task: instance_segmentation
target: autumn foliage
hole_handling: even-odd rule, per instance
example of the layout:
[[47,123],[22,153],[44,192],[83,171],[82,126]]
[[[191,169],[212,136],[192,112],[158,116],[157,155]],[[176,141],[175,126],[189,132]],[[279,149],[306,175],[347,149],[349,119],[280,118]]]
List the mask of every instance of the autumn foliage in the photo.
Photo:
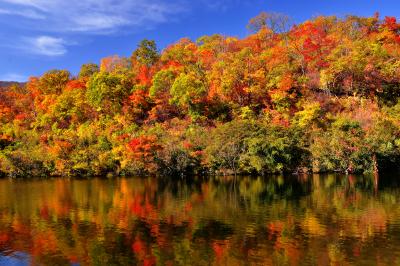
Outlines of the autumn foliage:
[[185,37],[159,52],[154,41],[143,40],[129,58],[114,55],[101,60],[100,65],[86,63],[76,77],[65,70],[52,70],[39,77],[32,77],[24,87],[13,86],[0,91],[0,133],[1,139],[0,170],[7,176],[23,176],[27,174],[52,175],[124,175],[137,173],[190,174],[223,173],[265,174],[279,172],[322,172],[326,171],[359,172],[381,169],[393,169],[400,157],[400,24],[395,17],[380,18],[378,14],[371,17],[318,17],[293,26],[288,17],[280,14],[263,13],[250,21],[251,34],[242,39],[216,34],[199,38],[196,42]]

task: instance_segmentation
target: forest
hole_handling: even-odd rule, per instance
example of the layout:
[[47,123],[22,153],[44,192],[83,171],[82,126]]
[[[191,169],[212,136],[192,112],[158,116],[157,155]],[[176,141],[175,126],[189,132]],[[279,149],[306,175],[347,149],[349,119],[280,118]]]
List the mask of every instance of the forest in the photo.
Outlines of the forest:
[[247,37],[241,38],[219,35],[204,36],[194,41],[184,37],[160,51],[154,41],[146,40],[140,42],[129,58],[115,55],[103,58],[99,64],[85,63],[76,77],[66,70],[51,70],[38,77],[32,77],[23,85],[14,84],[0,90],[0,175],[11,177],[92,176],[161,175],[175,176],[194,175],[264,175],[278,173],[320,173],[324,172],[367,173],[398,170],[400,159],[400,25],[395,17],[380,17],[378,13],[371,17],[348,16],[344,17],[319,16],[294,26],[285,15],[264,12],[249,21]]

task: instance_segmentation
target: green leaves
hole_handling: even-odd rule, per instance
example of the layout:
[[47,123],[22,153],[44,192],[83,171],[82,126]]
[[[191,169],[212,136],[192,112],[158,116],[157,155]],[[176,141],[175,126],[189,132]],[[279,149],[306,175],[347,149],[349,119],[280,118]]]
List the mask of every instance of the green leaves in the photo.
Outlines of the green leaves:
[[42,92],[44,94],[60,94],[63,90],[68,82],[70,78],[70,73],[66,70],[53,70],[46,72],[39,80],[39,88]]
[[143,39],[138,46],[138,48],[133,52],[132,57],[133,60],[138,62],[143,65],[149,67],[153,65],[159,60],[160,56],[158,52],[156,44],[154,40],[151,40]]
[[200,113],[200,105],[202,98],[206,96],[207,89],[204,83],[198,75],[192,72],[188,73],[181,73],[175,80],[170,90],[171,98],[170,102],[186,109],[194,114]]
[[132,84],[128,76],[123,74],[111,73],[102,71],[98,73],[94,74],[88,82],[87,98],[90,104],[97,109],[97,111],[108,113],[115,113],[120,111],[122,106],[123,102],[131,92],[132,88]]

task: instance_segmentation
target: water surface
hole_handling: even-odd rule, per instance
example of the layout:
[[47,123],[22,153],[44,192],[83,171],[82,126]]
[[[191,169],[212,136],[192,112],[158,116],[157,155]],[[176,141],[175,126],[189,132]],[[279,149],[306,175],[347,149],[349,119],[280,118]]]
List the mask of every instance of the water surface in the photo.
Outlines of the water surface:
[[296,177],[241,178],[235,182],[230,178],[202,178],[180,179],[131,178],[110,180],[98,179],[87,180],[61,179],[23,181],[6,179],[0,180],[0,265],[400,265],[400,196],[399,179],[395,176],[380,178],[379,182],[372,177],[330,175],[326,176],[314,176]]

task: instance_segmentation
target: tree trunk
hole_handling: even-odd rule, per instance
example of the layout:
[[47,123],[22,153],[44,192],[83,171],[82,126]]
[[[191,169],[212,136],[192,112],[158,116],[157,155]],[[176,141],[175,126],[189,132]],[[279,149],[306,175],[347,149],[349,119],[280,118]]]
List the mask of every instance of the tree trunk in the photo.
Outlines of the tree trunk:
[[372,157],[373,164],[373,168],[374,174],[378,174],[379,170],[378,171],[378,166],[377,157],[375,153],[374,153]]
[[376,154],[374,153],[372,157],[373,163],[374,179],[374,190],[376,194],[378,191],[379,174],[379,172],[377,158]]

